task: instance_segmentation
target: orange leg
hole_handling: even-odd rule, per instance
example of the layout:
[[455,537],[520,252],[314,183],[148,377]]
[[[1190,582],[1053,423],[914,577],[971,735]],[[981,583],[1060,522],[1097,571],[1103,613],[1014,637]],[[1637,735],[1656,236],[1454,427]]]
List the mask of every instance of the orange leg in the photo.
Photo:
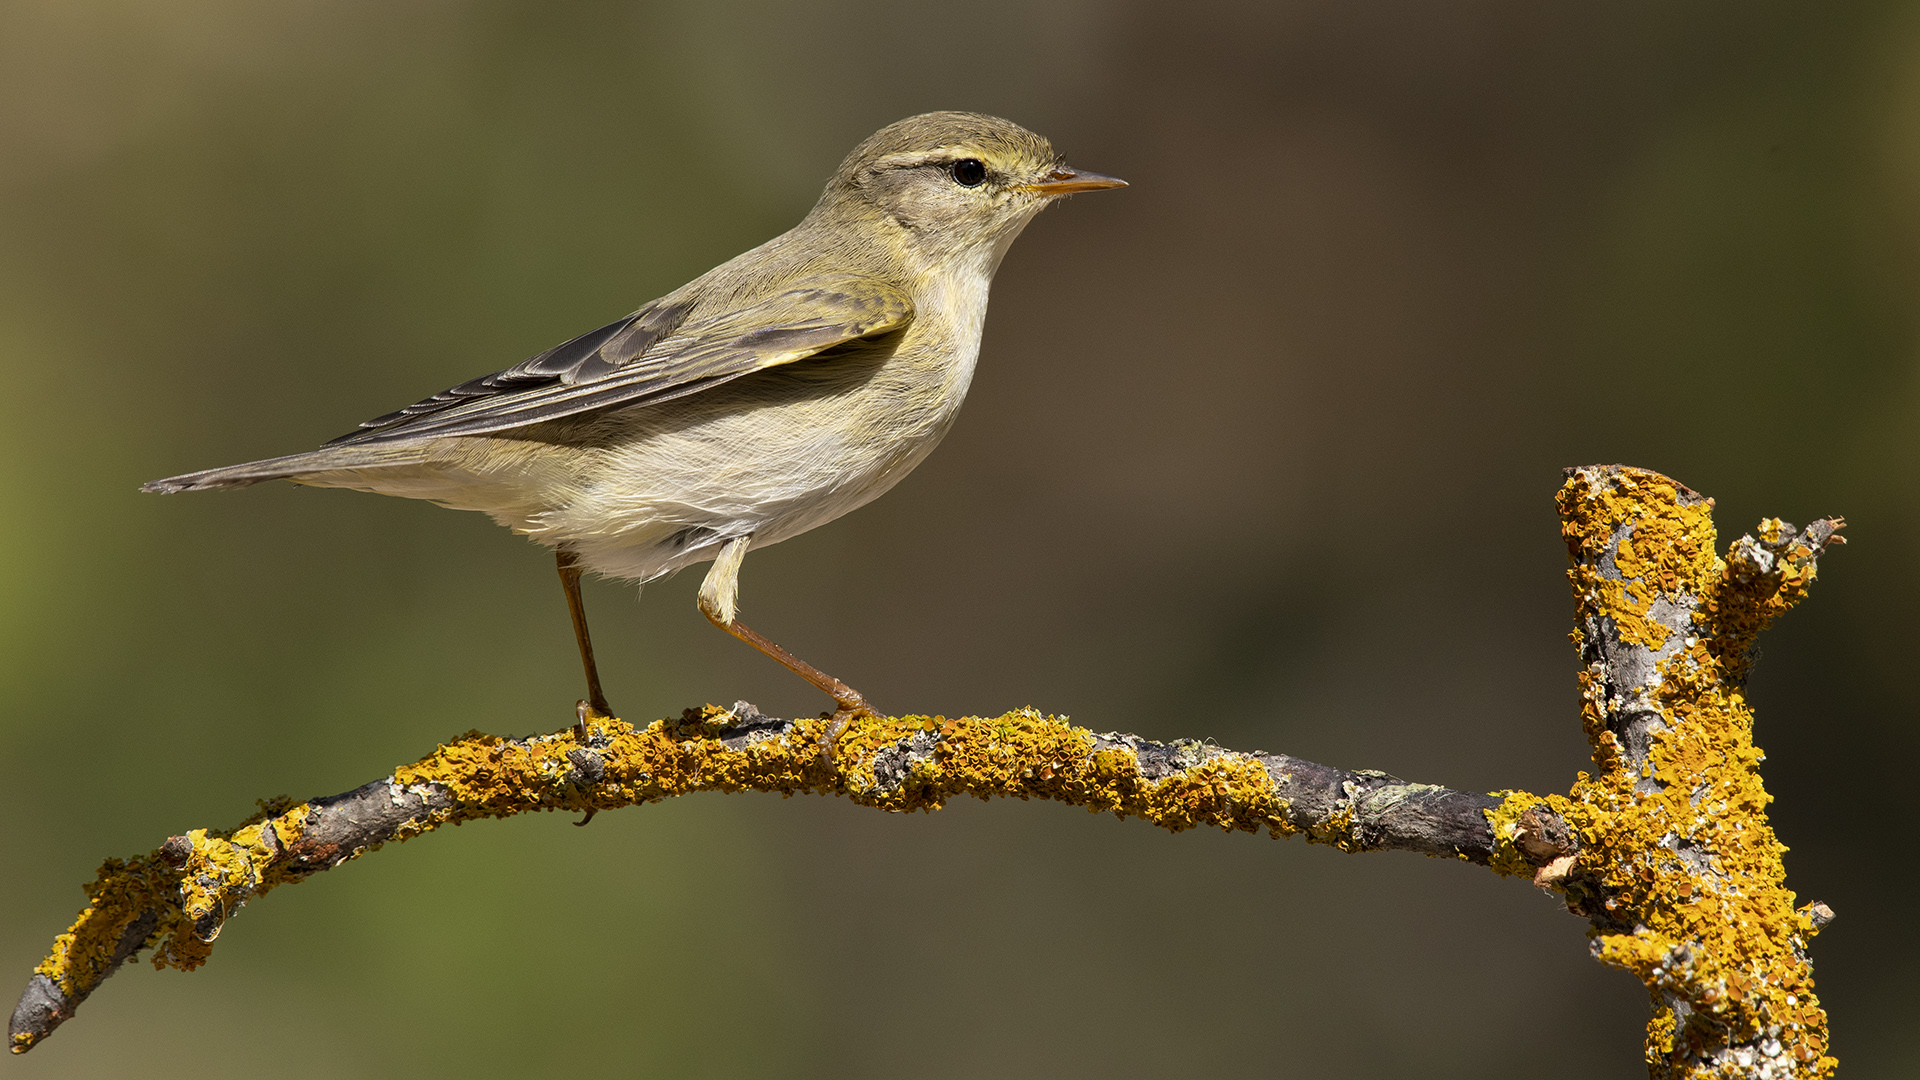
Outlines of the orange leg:
[[699,592],[699,609],[717,626],[786,667],[834,699],[838,706],[821,741],[821,759],[831,765],[833,744],[854,717],[861,715],[877,718],[880,714],[869,705],[862,695],[842,681],[803,661],[772,641],[741,623],[736,619],[738,574],[751,537],[742,537],[728,542],[717,557]]

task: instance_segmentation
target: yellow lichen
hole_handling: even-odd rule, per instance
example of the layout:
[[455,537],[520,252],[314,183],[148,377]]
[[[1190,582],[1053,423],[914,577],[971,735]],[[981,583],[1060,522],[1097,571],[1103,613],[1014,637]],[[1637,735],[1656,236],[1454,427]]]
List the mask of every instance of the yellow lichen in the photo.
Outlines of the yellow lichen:
[[[1827,1054],[1826,1016],[1818,1005],[1804,951],[1815,929],[1784,885],[1783,851],[1767,822],[1751,710],[1739,688],[1755,634],[1804,595],[1813,574],[1810,547],[1788,552],[1784,571],[1774,576],[1739,572],[1715,555],[1711,505],[1656,474],[1626,469],[1606,478],[1584,470],[1570,479],[1560,496],[1566,538],[1576,561],[1570,575],[1583,617],[1611,619],[1624,642],[1659,650],[1668,644],[1669,630],[1647,616],[1657,599],[1694,607],[1688,641],[1666,651],[1648,693],[1663,725],[1653,735],[1646,770],[1631,771],[1606,723],[1610,707],[1599,671],[1582,672],[1583,715],[1600,773],[1580,777],[1567,818],[1579,831],[1578,865],[1607,925],[1635,926],[1634,931],[1597,934],[1598,958],[1638,975],[1653,993],[1657,1011],[1648,1031],[1647,1054],[1655,1076],[1680,1075],[1670,1063],[1695,1059],[1689,1051],[1772,1037],[1813,1076],[1828,1076],[1836,1063]],[[1608,580],[1599,570],[1609,544],[1625,529],[1613,559],[1621,580]],[[1689,1002],[1690,1016],[1677,1023],[1668,996]],[[1683,851],[1711,860],[1711,873],[1692,866]],[[1762,523],[1778,542],[1783,524]],[[1658,783],[1653,791],[1635,790],[1646,777]]]
[[[145,856],[128,860],[108,859],[87,888],[89,903],[66,933],[58,937],[49,955],[34,971],[52,981],[72,1009],[109,973],[124,943],[127,952],[159,943],[152,960],[157,967],[195,968],[206,959],[221,921],[242,903],[290,879],[273,868],[278,850],[298,837],[310,808],[281,798],[262,804],[262,809],[233,831],[194,830]],[[35,1042],[30,1034],[16,1033],[11,1040],[13,1052],[23,1052]],[[152,919],[151,928],[137,941],[124,941],[144,916]]]
[[1353,835],[1354,815],[1352,805],[1342,805],[1332,813],[1307,827],[1308,842],[1324,844],[1343,851],[1351,851],[1355,848]]
[[1492,831],[1494,846],[1489,866],[1496,873],[1507,877],[1534,878],[1539,869],[1539,857],[1530,857],[1518,845],[1523,829],[1521,818],[1530,811],[1536,811],[1572,821],[1579,811],[1569,799],[1560,795],[1541,796],[1526,792],[1504,790],[1489,793],[1502,799],[1501,805],[1482,812]]

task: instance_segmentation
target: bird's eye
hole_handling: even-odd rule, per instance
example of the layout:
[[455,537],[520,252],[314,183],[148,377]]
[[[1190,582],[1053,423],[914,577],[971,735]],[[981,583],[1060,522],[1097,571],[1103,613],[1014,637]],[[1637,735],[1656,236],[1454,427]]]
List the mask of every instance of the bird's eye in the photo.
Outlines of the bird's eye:
[[973,188],[984,182],[987,173],[986,168],[979,159],[967,158],[953,162],[949,168],[950,173],[954,182],[964,187]]

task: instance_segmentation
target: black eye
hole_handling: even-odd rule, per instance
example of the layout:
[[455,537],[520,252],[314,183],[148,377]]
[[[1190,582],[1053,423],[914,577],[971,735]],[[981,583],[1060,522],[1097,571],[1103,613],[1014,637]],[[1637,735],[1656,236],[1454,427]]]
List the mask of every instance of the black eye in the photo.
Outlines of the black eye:
[[954,182],[964,187],[976,187],[986,180],[986,167],[979,159],[967,158],[953,162],[949,169]]

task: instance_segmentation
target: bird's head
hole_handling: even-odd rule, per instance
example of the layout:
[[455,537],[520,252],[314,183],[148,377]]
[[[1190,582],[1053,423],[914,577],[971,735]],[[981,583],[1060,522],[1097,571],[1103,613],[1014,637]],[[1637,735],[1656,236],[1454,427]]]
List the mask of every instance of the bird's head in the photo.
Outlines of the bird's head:
[[948,111],[913,116],[881,129],[852,150],[828,184],[816,213],[835,217],[876,218],[898,225],[920,258],[943,261],[977,255],[995,261],[1027,221],[1047,204],[1067,194],[1127,186],[1123,180],[1070,168],[1046,139],[1007,120],[976,113]]

